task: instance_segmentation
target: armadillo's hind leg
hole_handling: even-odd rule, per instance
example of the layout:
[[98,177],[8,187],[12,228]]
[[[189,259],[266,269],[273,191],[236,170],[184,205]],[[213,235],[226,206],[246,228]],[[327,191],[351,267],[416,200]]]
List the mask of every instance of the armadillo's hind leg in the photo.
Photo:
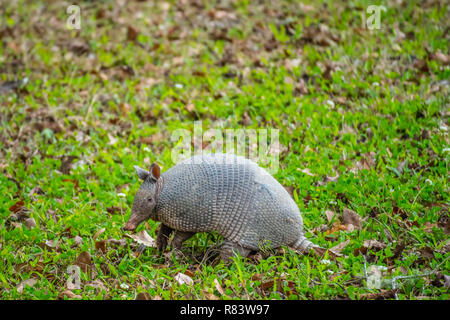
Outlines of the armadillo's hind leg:
[[237,243],[226,240],[224,240],[220,250],[220,257],[222,261],[227,262],[225,263],[230,262],[231,257],[238,253],[243,257],[247,257],[251,250],[243,247],[238,244]]
[[169,237],[173,232],[175,230],[166,225],[162,224],[160,226],[156,240],[157,249],[160,251],[164,251],[167,246]]
[[172,248],[180,250],[184,241],[190,238],[194,235],[195,235],[195,232],[187,232],[176,230],[174,236],[173,240],[172,238],[171,246]]

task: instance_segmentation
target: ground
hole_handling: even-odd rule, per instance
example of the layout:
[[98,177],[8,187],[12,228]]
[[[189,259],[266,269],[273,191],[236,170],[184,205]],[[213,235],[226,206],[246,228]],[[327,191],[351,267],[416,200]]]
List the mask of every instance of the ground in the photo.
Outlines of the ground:
[[[77,8],[64,1],[19,1],[2,1],[0,7],[0,297],[6,299],[449,299],[450,273],[448,157],[449,153],[449,10],[445,1],[292,1],[78,1],[80,29],[76,29]],[[228,266],[214,259],[221,237],[202,233],[186,242],[180,258],[169,251],[161,255],[151,246],[138,255],[138,244],[120,230],[130,215],[133,196],[140,183],[133,166],[147,167],[157,161],[165,171],[174,164],[171,153],[177,142],[170,137],[177,128],[192,131],[196,120],[206,129],[217,128],[279,129],[280,169],[273,175],[292,195],[301,210],[307,237],[329,252],[303,255],[287,247],[252,255],[249,259],[236,259]],[[158,224],[151,220],[138,228],[154,238]],[[371,5],[381,5],[378,26]],[[73,265],[81,267],[80,279]]]

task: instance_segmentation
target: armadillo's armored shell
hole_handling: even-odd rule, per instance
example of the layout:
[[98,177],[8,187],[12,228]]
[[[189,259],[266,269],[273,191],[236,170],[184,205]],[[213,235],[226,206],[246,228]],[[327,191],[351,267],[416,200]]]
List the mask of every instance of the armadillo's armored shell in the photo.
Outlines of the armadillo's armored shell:
[[301,215],[297,206],[285,189],[266,171],[250,160],[238,156],[226,154],[211,154],[200,156],[195,156],[176,165],[163,174],[163,187],[156,208],[158,219],[175,230],[195,232],[216,231],[226,239],[235,242],[248,249],[259,250],[261,246],[278,247],[282,245],[295,245],[303,236]]

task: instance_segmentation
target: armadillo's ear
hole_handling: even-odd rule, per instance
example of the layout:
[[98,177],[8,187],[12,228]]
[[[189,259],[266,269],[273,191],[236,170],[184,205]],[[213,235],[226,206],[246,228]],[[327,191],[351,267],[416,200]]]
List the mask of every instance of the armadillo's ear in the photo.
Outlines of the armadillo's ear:
[[153,163],[150,168],[150,173],[151,175],[154,180],[158,180],[160,178],[161,170],[157,163]]
[[138,176],[141,180],[145,180],[149,175],[150,173],[144,169],[141,168],[135,165],[134,167]]

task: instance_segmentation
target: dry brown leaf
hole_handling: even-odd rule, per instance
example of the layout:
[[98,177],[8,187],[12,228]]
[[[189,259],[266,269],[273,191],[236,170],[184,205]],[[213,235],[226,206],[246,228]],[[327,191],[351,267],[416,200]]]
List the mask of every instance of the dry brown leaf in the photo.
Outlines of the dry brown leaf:
[[450,289],[450,276],[448,275],[443,275],[444,279],[444,288],[449,289]]
[[273,278],[272,280],[265,281],[260,284],[260,288],[263,290],[265,290],[269,289],[273,287],[275,282],[274,282]]
[[92,259],[90,253],[86,251],[82,251],[74,263],[74,265],[76,265],[80,267],[80,269],[84,272],[88,272],[86,271],[90,270]]
[[366,240],[363,242],[363,246],[366,248],[371,249],[369,248],[376,249],[382,249],[386,248],[386,244],[378,241],[376,240]]
[[188,112],[192,112],[196,109],[195,108],[194,104],[190,103],[189,105],[188,103],[185,107],[185,108]]
[[69,175],[72,168],[72,162],[78,157],[72,156],[63,156],[61,160],[61,164],[59,170],[61,173]]
[[372,249],[372,251],[376,251],[375,252],[383,249],[386,248],[386,244],[383,243],[376,240],[366,240],[363,242],[363,246],[354,250],[354,254],[355,256],[359,254],[366,254],[369,249]]
[[435,259],[434,252],[434,250],[430,247],[426,247],[419,249],[421,256],[427,259]]
[[119,103],[119,108],[123,116],[127,116],[130,112],[132,108],[131,107],[128,103],[121,103],[120,105]]
[[91,287],[101,292],[101,291],[108,292],[108,290],[105,284],[99,280],[95,280],[86,284],[85,286]]
[[14,205],[9,208],[9,212],[10,211],[14,213],[16,213],[20,211],[23,206],[24,208],[24,201],[22,200],[18,200],[20,201],[17,201]]
[[137,295],[136,300],[152,300],[150,294],[146,292],[142,292]]
[[16,287],[18,292],[21,294],[26,286],[33,287],[37,282],[37,280],[33,278],[26,279],[28,280],[23,281]]
[[83,244],[83,239],[79,236],[78,235],[74,237],[74,241],[76,246]]
[[298,171],[302,171],[301,172],[306,174],[310,176],[315,176],[315,174],[311,173],[309,169],[307,168],[303,169],[297,168]]
[[331,229],[326,231],[327,236],[328,235],[338,231],[352,231],[353,229],[352,230],[353,225],[349,226],[350,225],[343,225],[338,222],[334,222],[332,227]]
[[158,132],[149,137],[141,137],[139,140],[139,142],[145,144],[150,144],[148,145],[155,143],[163,141],[165,137],[164,136],[161,132]]
[[130,41],[135,42],[137,40],[139,33],[139,31],[135,28],[132,26],[128,26],[127,29],[127,40]]
[[94,235],[93,238],[94,242],[106,229],[104,228],[99,229]]
[[263,274],[257,273],[258,274],[254,274],[251,279],[251,280],[256,281],[261,281],[263,277]]
[[36,223],[34,219],[35,218],[28,218],[24,221],[24,225],[29,229],[33,229],[32,228],[36,227]]
[[[216,279],[214,279],[214,282],[216,290],[223,296],[225,295],[225,291],[224,290],[220,284],[220,282]],[[253,281],[253,278],[252,279]]]
[[360,295],[359,298],[363,300],[377,300],[390,299],[394,297],[395,297],[395,293],[397,292],[397,289],[384,290],[382,289],[377,293],[369,293]]
[[96,250],[100,250],[102,253],[106,253],[107,252],[106,245],[107,241],[105,240],[101,241],[99,241],[95,242],[95,248]]
[[190,277],[194,277],[194,273],[192,272],[193,271],[187,270],[183,273],[189,276]]
[[415,68],[420,71],[425,73],[429,71],[429,68],[426,60],[422,59],[416,59],[413,64],[414,68]]
[[46,248],[46,249],[50,251],[53,250],[60,251],[60,247],[58,242],[55,238],[54,240],[47,240],[43,243],[40,243],[39,246],[44,249]]
[[82,299],[82,297],[81,296],[74,293],[70,290],[64,290],[58,294],[58,299],[63,300],[66,296],[69,299]]
[[148,235],[148,233],[144,230],[143,230],[136,234],[126,234],[127,237],[129,237],[135,241],[148,247],[156,247],[156,243],[154,239]]
[[436,53],[432,53],[430,56],[431,59],[438,61],[445,65],[446,65],[450,64],[450,55],[447,55],[440,52],[434,52]]
[[433,228],[437,228],[438,227],[437,223],[435,223],[425,222],[425,232],[431,233],[433,232]]
[[350,224],[354,226],[357,229],[361,230],[362,228],[362,220],[360,216],[355,212],[349,209],[345,208],[343,210],[343,220],[345,225]]
[[350,240],[346,240],[331,248],[329,250],[336,254],[340,254],[343,249],[350,243]]
[[325,212],[327,219],[328,223],[331,223],[333,219],[336,215],[336,213],[330,210],[326,210]]
[[188,285],[192,285],[193,283],[193,282],[192,278],[187,275],[183,273],[178,273],[174,278],[180,285],[184,284]]
[[212,293],[206,290],[203,290],[203,293],[206,299],[209,300],[219,300],[219,297],[218,297]]

